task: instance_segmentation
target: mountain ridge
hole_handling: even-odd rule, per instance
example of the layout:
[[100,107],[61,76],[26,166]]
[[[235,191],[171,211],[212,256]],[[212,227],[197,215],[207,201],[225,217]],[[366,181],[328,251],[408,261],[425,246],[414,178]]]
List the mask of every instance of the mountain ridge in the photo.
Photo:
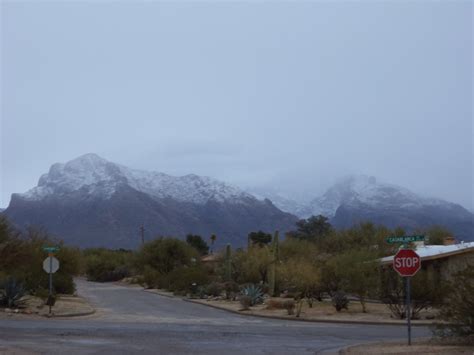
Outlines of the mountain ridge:
[[341,179],[327,189],[325,193],[311,200],[305,205],[294,210],[288,209],[289,203],[280,205],[276,199],[275,204],[284,211],[295,214],[300,218],[307,218],[312,215],[323,215],[329,218],[331,223],[337,228],[346,228],[358,223],[368,221],[384,225],[390,228],[403,227],[409,232],[435,225],[442,225],[451,230],[460,239],[468,241],[474,239],[474,214],[459,204],[435,198],[423,197],[406,188],[396,185],[378,181],[374,176],[358,175],[350,175]]
[[228,242],[236,246],[245,246],[247,233],[260,229],[270,232],[277,230],[284,232],[292,228],[297,218],[278,209],[268,200],[262,201],[235,187],[215,179],[190,174],[179,177],[175,177],[162,173],[131,169],[119,164],[110,162],[94,154],[85,154],[64,164],[60,163],[53,164],[48,173],[41,175],[37,186],[22,194],[13,194],[9,206],[3,213],[19,226],[39,225],[71,244],[86,247],[99,246],[133,248],[137,246],[138,227],[144,224],[148,231],[148,237],[163,236],[183,237],[188,233],[202,234],[205,238],[214,233],[218,235],[218,243],[223,244]]
[[[248,232],[261,229],[270,232],[277,229],[283,232],[293,229],[297,219],[321,214],[329,218],[331,223],[338,228],[346,228],[358,223],[368,221],[391,228],[400,227],[406,228],[407,232],[439,224],[453,231],[456,237],[469,241],[474,239],[474,214],[460,205],[439,199],[423,197],[403,187],[379,181],[374,177],[363,175],[346,176],[327,189],[325,193],[301,204],[270,188],[263,190],[244,190],[213,178],[192,174],[173,176],[164,173],[134,169],[108,161],[93,153],[89,153],[67,162],[53,164],[47,173],[40,176],[37,186],[24,193],[13,194],[9,206],[2,212],[19,226],[42,225],[67,241],[94,246],[116,245],[123,247],[136,247],[137,231],[140,225],[145,224],[150,235],[183,236],[188,233],[208,235],[215,233],[223,235],[219,243],[230,242],[236,246],[244,246]],[[84,225],[83,220],[88,220],[89,225]]]

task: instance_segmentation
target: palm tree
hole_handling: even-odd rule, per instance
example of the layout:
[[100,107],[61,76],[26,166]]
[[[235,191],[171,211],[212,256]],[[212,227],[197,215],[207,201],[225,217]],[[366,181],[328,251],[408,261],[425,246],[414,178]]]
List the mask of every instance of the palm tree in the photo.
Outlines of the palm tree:
[[210,238],[211,242],[211,252],[209,253],[213,254],[213,247],[214,243],[217,238],[215,234],[212,234]]

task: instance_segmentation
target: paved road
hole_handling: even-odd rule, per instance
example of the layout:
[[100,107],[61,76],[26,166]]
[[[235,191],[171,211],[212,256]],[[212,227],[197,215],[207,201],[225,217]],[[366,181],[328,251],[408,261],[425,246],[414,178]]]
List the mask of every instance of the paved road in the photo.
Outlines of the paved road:
[[[5,349],[21,350],[25,353],[71,354],[121,354],[138,353],[171,354],[299,354],[334,353],[342,347],[352,344],[405,337],[406,328],[397,326],[343,325],[339,324],[315,323],[266,319],[238,315],[173,298],[169,298],[146,292],[137,287],[126,287],[113,284],[101,284],[77,280],[78,292],[89,300],[98,310],[96,315],[78,319],[0,320],[0,354]],[[415,337],[428,336],[429,332],[426,328],[414,327],[413,332]]]

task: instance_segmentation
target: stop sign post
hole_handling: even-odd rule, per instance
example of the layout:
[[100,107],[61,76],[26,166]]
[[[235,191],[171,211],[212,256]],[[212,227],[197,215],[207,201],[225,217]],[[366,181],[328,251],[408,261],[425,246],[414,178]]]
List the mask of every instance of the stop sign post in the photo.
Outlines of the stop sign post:
[[421,266],[421,260],[418,254],[414,250],[408,249],[400,249],[394,258],[393,267],[398,274],[403,277],[409,277],[413,276],[417,273]]
[[419,255],[413,250],[409,249],[400,249],[394,257],[393,263],[393,267],[396,272],[401,276],[405,278],[406,288],[406,314],[408,329],[408,345],[411,345],[411,312],[410,307],[411,303],[410,296],[410,278],[416,274],[421,267],[421,259]]

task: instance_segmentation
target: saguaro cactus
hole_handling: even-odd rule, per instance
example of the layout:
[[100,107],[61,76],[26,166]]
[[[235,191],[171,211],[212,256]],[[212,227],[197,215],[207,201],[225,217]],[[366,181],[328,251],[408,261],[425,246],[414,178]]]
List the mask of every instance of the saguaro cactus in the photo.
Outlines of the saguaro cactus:
[[231,281],[232,270],[231,257],[231,245],[229,244],[228,243],[226,247],[225,260],[225,277],[226,281]]
[[276,231],[272,242],[271,253],[272,254],[271,263],[269,266],[269,292],[270,296],[274,296],[275,292],[276,267],[276,264],[279,258],[279,233],[280,232]]

